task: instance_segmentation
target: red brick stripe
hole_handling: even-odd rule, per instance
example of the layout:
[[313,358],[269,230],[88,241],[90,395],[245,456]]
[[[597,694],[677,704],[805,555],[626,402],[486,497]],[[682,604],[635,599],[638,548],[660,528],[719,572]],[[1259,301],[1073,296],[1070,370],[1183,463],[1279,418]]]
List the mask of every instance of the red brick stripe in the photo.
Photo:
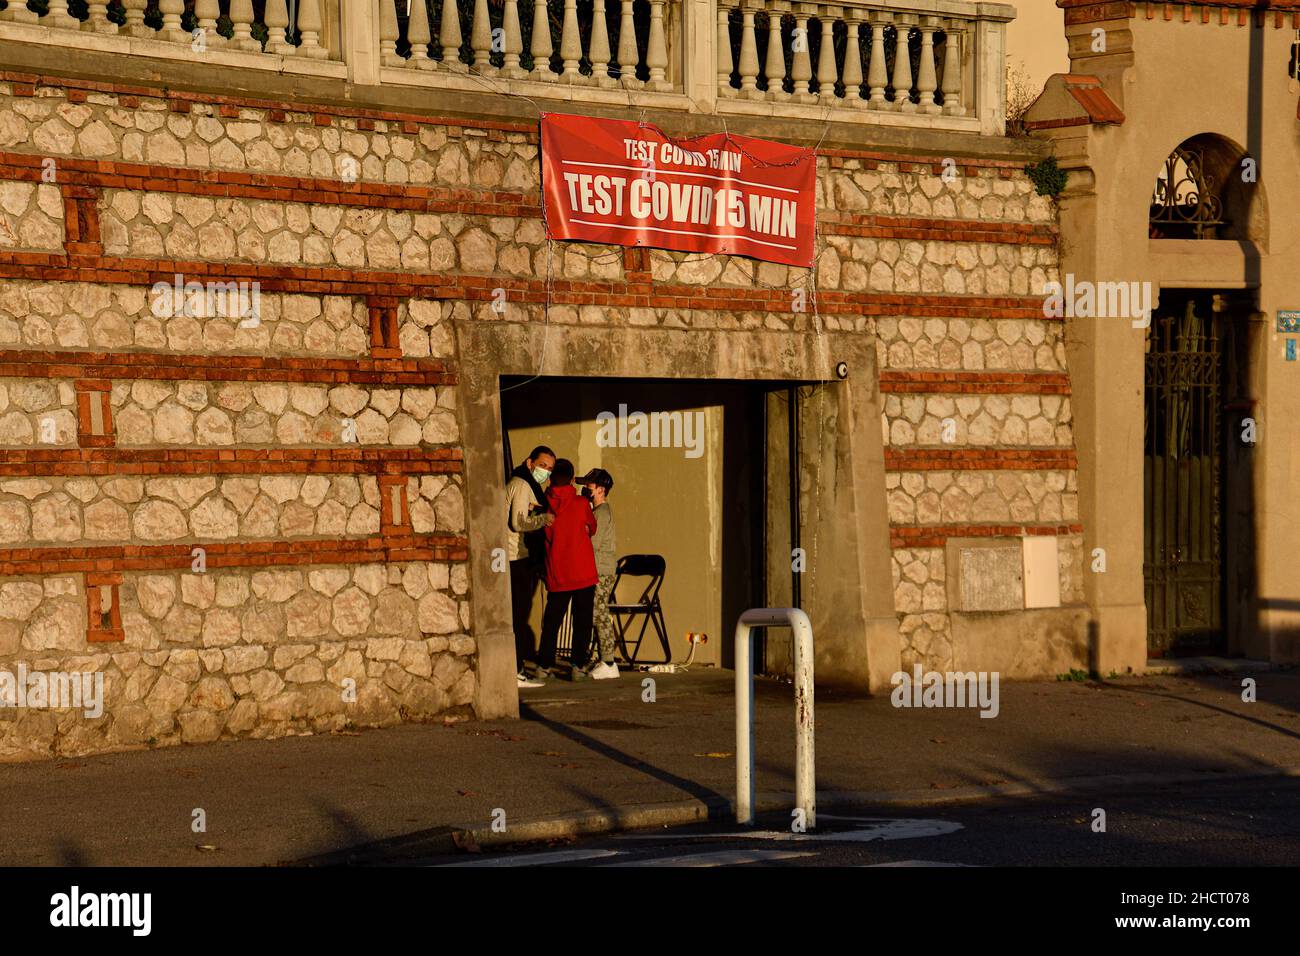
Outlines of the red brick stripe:
[[1055,226],[1021,223],[975,220],[850,214],[838,212],[821,212],[818,216],[817,230],[823,234],[863,237],[963,242],[977,242],[1043,245],[1055,245],[1059,236]]
[[1065,535],[1082,533],[1082,524],[1045,525],[1011,524],[1003,525],[952,524],[948,525],[898,526],[890,528],[891,548],[933,548],[944,547],[948,538],[989,537],[1017,537],[1031,535]]
[[[474,190],[294,176],[122,162],[62,158],[60,172],[65,189],[119,189],[212,197],[354,206],[434,213],[540,218],[541,210],[538,192]],[[1052,226],[1011,222],[824,212],[818,215],[818,229],[822,234],[907,240],[1053,245],[1057,240],[1057,230]],[[43,155],[0,150],[0,179],[41,182]],[[79,220],[69,211],[70,239],[74,242],[82,238],[74,228]],[[84,197],[74,209],[94,208]],[[95,220],[94,242],[98,244],[98,224]]]
[[19,350],[0,350],[0,377],[92,378],[127,380],[143,379],[340,384],[344,383],[419,386],[454,385],[458,377],[446,369],[446,363],[435,361],[357,359],[353,360],[226,355],[187,355],[171,353],[126,353]]
[[985,449],[981,448],[945,449],[902,449],[885,448],[885,467],[889,471],[978,470],[1077,470],[1077,456],[1074,450],[1062,449]]
[[1068,395],[1071,391],[1069,375],[1062,373],[1033,373],[1006,371],[986,372],[972,372],[881,370],[879,376],[881,393],[1001,394],[1050,394]]
[[[461,189],[309,177],[132,163],[107,160],[64,158],[60,160],[60,180],[70,185],[227,198],[321,204],[330,204],[439,213],[478,214],[496,216],[540,216],[538,193]],[[0,151],[0,178],[41,182],[43,155]]]
[[203,547],[208,567],[252,567],[416,561],[463,561],[468,559],[468,543],[466,537],[446,534],[379,536],[353,539],[212,543],[200,542],[150,546],[142,545],[52,548],[20,548],[0,549],[0,576],[122,571],[147,571],[191,568],[193,548]]
[[297,474],[337,475],[342,474],[456,474],[462,471],[461,448],[339,448],[225,449],[203,448],[194,449],[128,448],[124,447],[79,449],[0,449],[0,476],[61,476]]
[[[346,295],[384,295],[436,299],[492,300],[498,287],[506,289],[508,302],[520,302],[676,309],[758,310],[791,313],[790,290],[716,287],[664,283],[552,279],[549,294],[546,280],[493,275],[389,273],[359,269],[270,266],[241,263],[87,257],[26,253],[0,253],[0,278],[138,285],[169,282],[177,272],[190,278],[213,276],[223,281],[258,280],[262,291]],[[1004,319],[1045,319],[1040,296],[970,296],[851,292],[817,290],[816,308],[824,314]]]

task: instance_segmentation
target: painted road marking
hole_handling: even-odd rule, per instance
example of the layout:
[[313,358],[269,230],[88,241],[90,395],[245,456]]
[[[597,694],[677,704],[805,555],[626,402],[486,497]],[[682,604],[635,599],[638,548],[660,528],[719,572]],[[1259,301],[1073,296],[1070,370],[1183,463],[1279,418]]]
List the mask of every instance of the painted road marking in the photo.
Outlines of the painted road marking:
[[651,859],[608,864],[612,867],[631,866],[669,867],[714,867],[768,862],[812,856],[813,853],[776,850],[750,850],[740,849]]
[[554,863],[564,863],[622,855],[624,851],[607,849],[575,849],[516,856],[488,857],[462,862],[437,865],[444,867],[506,867],[539,866]]
[[946,835],[964,829],[961,823],[930,819],[834,818],[841,820],[851,820],[859,823],[859,829],[826,833],[796,833],[789,831],[755,830],[714,833],[676,834],[632,834],[619,837],[628,840],[711,840],[749,839],[796,842],[813,841],[823,843],[850,843],[922,838]]
[[936,867],[944,868],[953,867],[964,868],[970,866],[966,864],[928,861],[922,860],[908,860],[904,861],[899,861],[875,864],[864,864],[863,867],[872,868],[915,867],[927,868]]

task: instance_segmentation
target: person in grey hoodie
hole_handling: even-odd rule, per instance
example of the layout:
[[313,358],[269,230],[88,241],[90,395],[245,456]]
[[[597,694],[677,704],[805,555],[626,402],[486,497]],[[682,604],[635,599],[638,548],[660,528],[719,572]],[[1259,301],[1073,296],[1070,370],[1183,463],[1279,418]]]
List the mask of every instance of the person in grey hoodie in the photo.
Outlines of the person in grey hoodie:
[[608,679],[620,677],[615,661],[615,625],[608,609],[609,598],[614,585],[617,560],[616,537],[613,513],[607,497],[613,486],[612,476],[605,469],[595,468],[577,480],[583,487],[583,492],[591,501],[598,528],[592,539],[598,576],[594,605],[593,621],[598,635],[599,658],[590,671],[592,679]]
[[539,677],[541,669],[536,667],[534,637],[529,620],[544,557],[544,529],[555,520],[541,486],[548,479],[556,461],[555,453],[547,446],[538,446],[512,473],[506,486],[508,534],[506,551],[509,564],[512,605],[512,624],[516,642],[517,682],[518,687],[538,687],[540,683],[525,673],[525,665],[532,662]]

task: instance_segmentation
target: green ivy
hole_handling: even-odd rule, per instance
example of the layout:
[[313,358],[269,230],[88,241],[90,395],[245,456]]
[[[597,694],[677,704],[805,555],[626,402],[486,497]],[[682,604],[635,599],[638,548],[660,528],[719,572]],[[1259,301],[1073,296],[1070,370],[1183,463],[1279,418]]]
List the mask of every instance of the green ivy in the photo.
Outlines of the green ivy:
[[1055,157],[1050,157],[1035,165],[1026,165],[1025,171],[1033,182],[1039,195],[1056,197],[1064,190],[1068,177],[1068,172],[1059,168]]

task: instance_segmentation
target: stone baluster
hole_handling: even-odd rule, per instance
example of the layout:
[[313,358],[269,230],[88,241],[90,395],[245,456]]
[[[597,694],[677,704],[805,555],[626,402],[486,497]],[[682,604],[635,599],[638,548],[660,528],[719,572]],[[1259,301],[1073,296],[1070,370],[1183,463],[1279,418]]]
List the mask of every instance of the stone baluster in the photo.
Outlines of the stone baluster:
[[81,30],[99,33],[114,34],[118,32],[117,25],[108,19],[108,5],[106,1],[99,3],[88,3],[88,18],[79,25]]
[[580,82],[582,78],[579,69],[580,60],[582,55],[580,33],[575,0],[564,0],[564,11],[560,50],[562,61],[561,80],[569,83]]
[[921,40],[919,71],[917,86],[919,93],[919,112],[927,114],[936,114],[942,111],[935,101],[935,92],[938,86],[934,46],[934,35],[937,25],[937,19],[930,17],[924,17],[920,26]]
[[955,24],[949,24],[945,31],[944,54],[944,66],[942,88],[944,101],[943,113],[947,115],[966,116],[966,109],[963,101],[962,78],[962,39],[964,34],[956,29]]
[[[124,22],[120,28],[119,32],[136,37],[147,37],[152,38],[156,32],[145,24],[144,18],[148,0],[123,0],[124,14]],[[17,1],[10,4],[10,8],[23,5]]]
[[730,85],[731,75],[733,71],[733,60],[730,41],[729,14],[732,8],[720,2],[717,7],[718,24],[717,29],[717,61],[718,95],[725,97],[734,97],[736,93],[735,89]]
[[407,66],[418,70],[431,70],[434,65],[429,55],[429,45],[432,39],[427,7],[424,0],[412,0],[407,32],[411,48]]
[[453,0],[443,0],[440,22],[439,42],[442,56],[441,65],[443,69],[458,72],[467,72],[467,65],[460,60],[460,49],[463,42],[463,34],[460,22],[458,4]]
[[863,78],[859,30],[862,23],[863,12],[855,8],[845,11],[847,33],[846,38],[846,49],[842,77],[845,90],[844,96],[845,100],[844,105],[856,108],[864,107],[866,103],[861,94]]
[[253,6],[251,0],[231,0],[229,11],[229,16],[232,22],[233,32],[230,45],[237,49],[255,52],[260,52],[262,48],[260,42],[253,37],[251,31],[255,19]]
[[471,46],[473,53],[473,67],[480,75],[493,74],[494,69],[490,61],[491,45],[491,29],[488,4],[487,0],[475,0],[475,4],[471,32]]
[[[26,3],[21,0],[11,0],[5,9],[0,11],[0,21],[8,21],[30,23],[37,23],[40,19],[38,14],[27,8]],[[113,32],[117,32],[116,25]]]
[[639,55],[635,32],[635,24],[633,8],[633,0],[621,0],[621,7],[618,48],[618,60],[620,71],[620,84],[626,88],[633,88],[640,85],[636,73],[639,62]]
[[757,78],[759,70],[755,28],[755,12],[752,3],[746,5],[742,12],[742,28],[738,70],[741,84],[740,95],[746,98],[760,98],[761,94],[757,87]]
[[813,98],[810,92],[809,83],[812,76],[809,39],[808,15],[802,6],[796,14],[796,26],[792,39],[794,50],[792,60],[793,97],[801,102],[812,102]]
[[[211,49],[225,45],[227,39],[218,32],[218,19],[221,13],[218,0],[196,0],[195,9],[195,16],[197,23],[196,30],[200,32],[201,40],[204,47]],[[195,42],[192,36],[190,42]]]
[[912,86],[912,78],[909,43],[910,23],[906,18],[901,17],[896,20],[895,66],[893,75],[894,99],[893,105],[896,110],[907,113],[916,112],[916,106],[911,102],[910,93]]
[[380,8],[380,53],[381,63],[386,66],[403,66],[405,61],[397,54],[396,47],[399,36],[399,27],[396,15],[395,0],[379,0]]
[[593,17],[589,42],[588,57],[592,67],[592,80],[600,86],[605,87],[616,85],[610,74],[609,62],[611,57],[606,6],[606,0],[593,0]]
[[534,62],[534,67],[530,77],[535,80],[553,81],[556,77],[551,65],[553,47],[548,10],[547,0],[534,0],[534,8],[530,49]]
[[505,0],[502,19],[503,41],[503,65],[500,73],[506,78],[521,78],[527,76],[519,60],[523,51],[522,30],[518,10],[518,0]]
[[81,23],[69,13],[67,0],[49,0],[47,15],[42,20],[42,25],[68,29],[80,29]]
[[782,15],[789,5],[784,3],[773,3],[768,5],[768,43],[764,71],[767,82],[766,98],[770,100],[786,100],[789,95],[784,88],[784,82],[786,75],[786,66],[783,40],[781,30]]
[[189,44],[192,38],[182,27],[182,16],[185,11],[185,0],[160,0],[159,9],[162,16],[161,30],[157,33],[158,38],[173,42]]
[[299,0],[297,7],[297,27],[300,43],[297,49],[298,55],[313,58],[329,58],[329,49],[319,44],[323,23],[321,0]]
[[888,84],[888,78],[885,43],[885,31],[889,21],[874,14],[869,22],[872,35],[868,77],[869,94],[868,107],[874,109],[885,109],[889,106],[886,96],[886,88]]
[[266,52],[284,55],[293,51],[287,40],[287,31],[290,24],[287,0],[267,0],[264,10],[264,20],[268,35],[265,48]]
[[816,76],[819,84],[818,99],[822,105],[834,105],[836,99],[835,86],[839,76],[835,55],[833,33],[835,20],[838,13],[836,9],[825,5],[820,12],[821,34],[817,72]]
[[655,90],[667,90],[671,87],[666,78],[666,69],[668,61],[664,22],[664,10],[665,0],[650,0],[651,6],[649,32],[646,57],[646,63],[649,73],[647,88]]

